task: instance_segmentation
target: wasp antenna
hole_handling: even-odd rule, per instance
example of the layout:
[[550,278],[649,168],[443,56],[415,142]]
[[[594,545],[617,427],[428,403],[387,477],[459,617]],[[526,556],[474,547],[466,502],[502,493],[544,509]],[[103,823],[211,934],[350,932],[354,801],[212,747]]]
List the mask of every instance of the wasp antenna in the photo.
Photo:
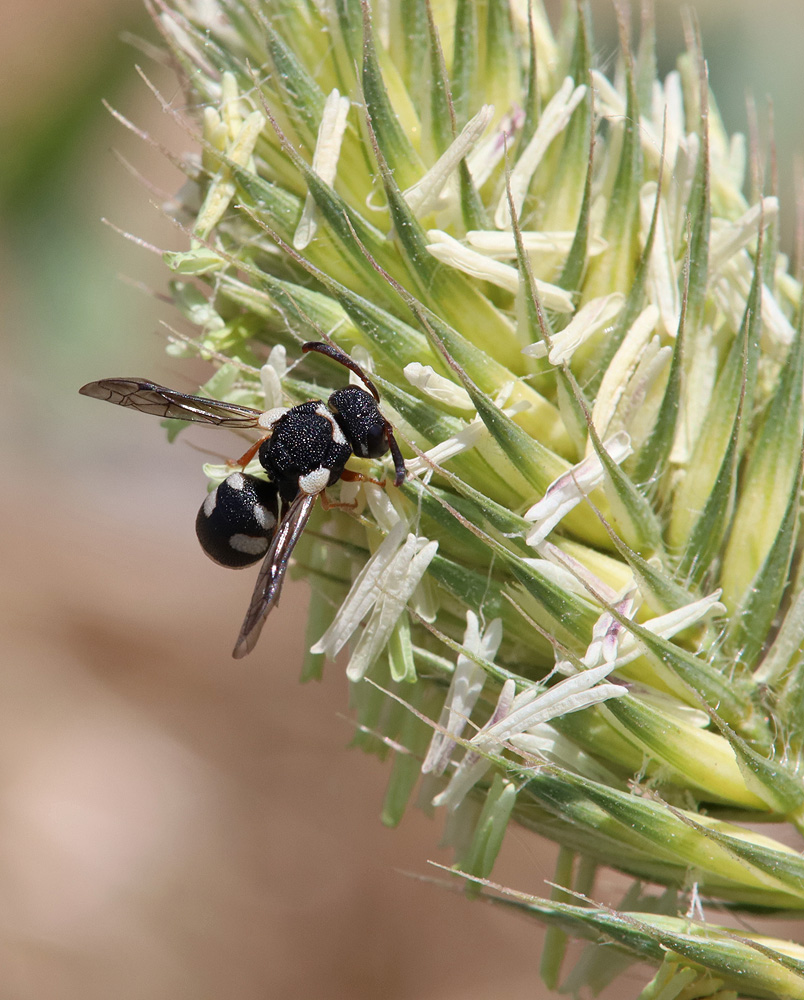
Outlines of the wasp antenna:
[[337,347],[321,342],[306,342],[301,348],[303,353],[314,351],[328,356],[356,374],[367,387],[373,396],[375,401],[379,403],[380,399],[377,389],[369,378],[351,357]]

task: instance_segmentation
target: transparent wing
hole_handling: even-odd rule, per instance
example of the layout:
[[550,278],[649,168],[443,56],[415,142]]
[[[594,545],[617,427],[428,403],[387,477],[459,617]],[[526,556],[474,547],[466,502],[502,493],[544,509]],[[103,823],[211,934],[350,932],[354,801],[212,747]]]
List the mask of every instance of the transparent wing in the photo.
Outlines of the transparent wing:
[[163,418],[173,418],[225,427],[249,427],[256,426],[262,411],[253,408],[192,395],[185,394],[151,382],[134,378],[108,378],[86,384],[79,390],[81,394]]
[[242,658],[254,648],[265,620],[279,599],[284,578],[292,552],[313,510],[318,495],[300,493],[293,502],[278,528],[261,568],[249,608],[244,619],[233,653],[234,658]]

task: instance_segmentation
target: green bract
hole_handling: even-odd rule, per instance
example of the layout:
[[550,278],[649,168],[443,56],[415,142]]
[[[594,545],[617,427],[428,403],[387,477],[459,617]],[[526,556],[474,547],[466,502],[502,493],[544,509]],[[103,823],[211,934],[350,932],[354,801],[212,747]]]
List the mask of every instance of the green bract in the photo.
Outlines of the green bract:
[[[741,912],[804,912],[804,858],[755,828],[762,820],[803,828],[804,604],[800,559],[804,355],[800,287],[777,248],[778,199],[743,195],[746,154],[742,138],[725,135],[712,102],[697,41],[663,82],[656,80],[650,22],[634,55],[625,28],[613,83],[594,68],[589,24],[571,4],[556,35],[538,2],[299,0],[163,0],[154,16],[189,91],[201,154],[187,159],[177,218],[192,230],[189,249],[165,254],[175,300],[196,334],[170,346],[175,355],[199,352],[217,368],[205,393],[255,406],[291,405],[343,383],[344,371],[315,355],[290,369],[304,341],[330,338],[371,372],[409,462],[402,488],[344,485],[342,499],[359,498],[355,514],[319,510],[296,550],[296,564],[314,588],[305,678],[346,649],[360,746],[394,760],[383,820],[397,824],[414,789],[447,812],[460,870],[475,893],[489,877],[509,821],[540,832],[563,845],[555,881],[594,900],[593,866],[609,864],[637,880],[617,911],[595,907],[560,889],[548,899],[500,896],[552,925],[542,974],[557,984],[564,932],[618,946],[587,954],[567,986],[600,985],[631,957],[661,966],[643,996],[706,996],[725,989],[763,997],[804,997],[804,948],[704,921],[700,903],[716,902]],[[354,466],[381,478],[389,467],[353,460]]]

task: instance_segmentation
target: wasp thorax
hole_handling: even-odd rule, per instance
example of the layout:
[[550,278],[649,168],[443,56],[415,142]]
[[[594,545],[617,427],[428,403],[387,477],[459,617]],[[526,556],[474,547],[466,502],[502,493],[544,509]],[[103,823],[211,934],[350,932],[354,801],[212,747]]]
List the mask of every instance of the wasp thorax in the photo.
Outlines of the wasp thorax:
[[217,563],[230,568],[239,568],[251,565],[265,556],[277,524],[278,512],[277,488],[274,484],[244,473],[235,472],[208,494],[197,515],[196,524],[197,537],[206,554]]
[[337,481],[352,451],[343,430],[333,414],[322,401],[309,401],[292,408],[275,423],[271,436],[260,448],[259,459],[271,480],[275,482],[283,499],[290,503],[300,491],[310,494],[316,493]]

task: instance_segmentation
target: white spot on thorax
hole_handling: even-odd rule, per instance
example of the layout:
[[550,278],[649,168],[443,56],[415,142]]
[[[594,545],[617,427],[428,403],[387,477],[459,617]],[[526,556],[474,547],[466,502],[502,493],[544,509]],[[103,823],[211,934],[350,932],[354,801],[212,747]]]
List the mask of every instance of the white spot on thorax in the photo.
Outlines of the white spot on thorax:
[[316,414],[329,421],[332,428],[332,438],[335,443],[341,445],[347,445],[347,441],[343,432],[340,426],[332,413],[325,404],[319,403],[314,410]]
[[238,472],[230,475],[227,480],[227,483],[231,488],[239,491],[243,489],[245,485],[245,480],[242,474]]
[[279,418],[289,411],[287,407],[274,407],[261,413],[257,422],[258,427],[264,430],[271,430]]
[[322,466],[306,474],[299,477],[299,489],[304,493],[310,495],[315,495],[323,491],[329,482],[330,470]]

